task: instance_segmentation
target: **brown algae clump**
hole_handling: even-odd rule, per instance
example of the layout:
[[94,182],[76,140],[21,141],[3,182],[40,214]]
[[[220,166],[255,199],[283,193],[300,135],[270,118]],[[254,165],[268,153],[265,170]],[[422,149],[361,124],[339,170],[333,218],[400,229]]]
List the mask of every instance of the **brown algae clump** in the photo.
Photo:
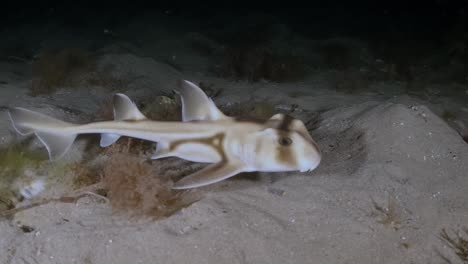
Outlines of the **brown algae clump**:
[[121,152],[112,154],[104,164],[102,170],[102,176],[107,195],[111,205],[115,211],[124,211],[135,216],[149,216],[155,218],[167,217],[181,209],[192,204],[195,200],[188,195],[190,192],[171,190],[172,182],[169,177],[165,177],[159,174],[159,166],[154,166],[157,161],[152,164],[144,160],[137,156],[127,153]]

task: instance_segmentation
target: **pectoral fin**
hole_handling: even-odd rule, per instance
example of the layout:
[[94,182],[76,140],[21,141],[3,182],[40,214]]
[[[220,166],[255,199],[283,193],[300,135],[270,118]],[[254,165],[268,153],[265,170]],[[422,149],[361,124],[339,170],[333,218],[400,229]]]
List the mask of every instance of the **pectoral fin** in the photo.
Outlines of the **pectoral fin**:
[[173,189],[185,189],[194,188],[207,185],[218,182],[224,180],[244,171],[245,167],[240,161],[223,161],[218,163],[212,164],[194,173],[183,178],[174,184]]

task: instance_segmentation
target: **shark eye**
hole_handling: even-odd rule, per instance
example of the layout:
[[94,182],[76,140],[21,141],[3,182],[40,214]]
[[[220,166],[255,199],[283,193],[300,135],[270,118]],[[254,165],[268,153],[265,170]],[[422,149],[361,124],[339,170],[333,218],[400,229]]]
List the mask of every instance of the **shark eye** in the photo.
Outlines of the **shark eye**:
[[278,139],[278,143],[283,146],[287,146],[292,144],[292,139],[288,137],[281,137]]

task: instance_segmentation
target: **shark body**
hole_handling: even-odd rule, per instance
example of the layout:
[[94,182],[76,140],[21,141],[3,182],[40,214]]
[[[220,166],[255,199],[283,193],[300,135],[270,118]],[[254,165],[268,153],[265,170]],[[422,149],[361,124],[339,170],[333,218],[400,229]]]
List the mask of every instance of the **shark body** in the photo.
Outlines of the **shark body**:
[[198,171],[183,178],[174,184],[173,189],[185,189],[198,187],[218,182],[243,172],[261,171],[266,172],[295,171],[311,171],[321,163],[321,153],[319,147],[310,135],[302,121],[283,114],[276,114],[264,122],[250,121],[227,116],[218,109],[214,103],[197,85],[185,80],[179,80],[175,92],[180,95],[182,104],[182,122],[150,120],[143,115],[132,100],[125,95],[119,93],[114,95],[114,120],[81,124],[68,123],[43,114],[19,107],[9,109],[9,116],[16,131],[22,135],[35,134],[47,149],[51,160],[60,158],[68,151],[78,134],[101,134],[101,147],[106,147],[114,143],[122,136],[133,137],[158,143],[152,159],[158,159],[168,157],[178,157],[190,161],[211,164]]

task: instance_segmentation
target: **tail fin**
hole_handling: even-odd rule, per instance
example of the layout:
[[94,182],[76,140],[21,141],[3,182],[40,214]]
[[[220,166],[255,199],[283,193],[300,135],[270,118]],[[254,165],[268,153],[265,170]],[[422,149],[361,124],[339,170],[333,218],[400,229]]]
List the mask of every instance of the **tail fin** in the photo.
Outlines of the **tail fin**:
[[29,135],[34,133],[45,146],[47,148],[50,160],[59,159],[66,153],[73,143],[77,135],[64,132],[63,128],[74,125],[73,124],[62,121],[37,112],[32,111],[21,107],[18,107],[9,109],[8,113],[14,128],[20,135]]

